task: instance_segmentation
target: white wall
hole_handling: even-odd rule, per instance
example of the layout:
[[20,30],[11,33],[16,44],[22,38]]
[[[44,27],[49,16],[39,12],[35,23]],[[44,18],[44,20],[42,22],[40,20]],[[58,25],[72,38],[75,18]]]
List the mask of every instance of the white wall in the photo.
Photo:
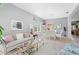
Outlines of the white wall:
[[63,17],[63,18],[51,19],[48,20],[55,24],[61,24],[66,27],[67,31],[67,36],[68,34],[68,18],[67,17]]
[[52,19],[48,19],[50,20],[54,23],[57,24],[61,24],[67,28],[68,28],[68,18],[67,17],[63,17],[63,18]]
[[[33,17],[35,17],[35,19],[39,21],[39,20],[43,20],[42,19],[38,17],[27,12],[19,8],[18,8],[15,6],[11,4],[3,4],[0,8],[0,25],[2,25],[3,26],[5,30],[5,34],[8,34],[12,32],[12,33],[23,32],[29,31],[29,23],[30,25],[33,21]],[[18,31],[16,30],[17,31],[11,30],[11,20],[19,20],[23,21],[23,30]]]

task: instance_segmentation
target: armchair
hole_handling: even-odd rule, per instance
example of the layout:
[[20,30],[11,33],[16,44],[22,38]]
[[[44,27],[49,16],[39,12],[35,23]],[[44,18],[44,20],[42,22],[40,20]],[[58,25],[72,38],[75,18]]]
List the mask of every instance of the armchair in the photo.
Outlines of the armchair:
[[56,36],[58,38],[61,40],[62,35],[63,31],[64,30],[55,30]]

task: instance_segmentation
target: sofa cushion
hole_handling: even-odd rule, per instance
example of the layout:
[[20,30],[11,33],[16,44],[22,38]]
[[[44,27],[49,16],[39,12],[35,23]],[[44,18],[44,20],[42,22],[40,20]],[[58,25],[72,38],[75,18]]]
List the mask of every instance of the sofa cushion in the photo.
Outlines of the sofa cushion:
[[30,36],[30,33],[26,32],[27,33],[23,33],[23,37],[26,38]]
[[28,40],[30,39],[28,38],[27,38],[20,40],[16,40],[11,42],[6,45],[7,48],[12,47],[16,45],[18,45],[22,43],[27,41]]
[[24,36],[23,38],[23,33],[20,33],[16,34],[16,36],[17,40],[21,40],[19,39],[23,40]]

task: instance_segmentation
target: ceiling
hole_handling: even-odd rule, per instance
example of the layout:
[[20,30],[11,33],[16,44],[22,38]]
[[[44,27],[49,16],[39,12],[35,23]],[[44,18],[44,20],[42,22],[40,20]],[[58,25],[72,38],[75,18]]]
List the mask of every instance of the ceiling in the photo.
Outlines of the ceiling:
[[71,15],[71,12],[75,9],[78,4],[76,3],[13,3],[14,5],[26,11],[38,16],[41,18],[46,19],[52,19],[56,18],[67,17],[70,13]]

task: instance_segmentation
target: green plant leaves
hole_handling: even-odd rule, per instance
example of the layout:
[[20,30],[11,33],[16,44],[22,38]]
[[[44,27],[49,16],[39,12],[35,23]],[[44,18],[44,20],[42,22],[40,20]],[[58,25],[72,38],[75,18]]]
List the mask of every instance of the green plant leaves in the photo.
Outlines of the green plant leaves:
[[4,29],[1,25],[0,28],[0,41],[2,41]]

